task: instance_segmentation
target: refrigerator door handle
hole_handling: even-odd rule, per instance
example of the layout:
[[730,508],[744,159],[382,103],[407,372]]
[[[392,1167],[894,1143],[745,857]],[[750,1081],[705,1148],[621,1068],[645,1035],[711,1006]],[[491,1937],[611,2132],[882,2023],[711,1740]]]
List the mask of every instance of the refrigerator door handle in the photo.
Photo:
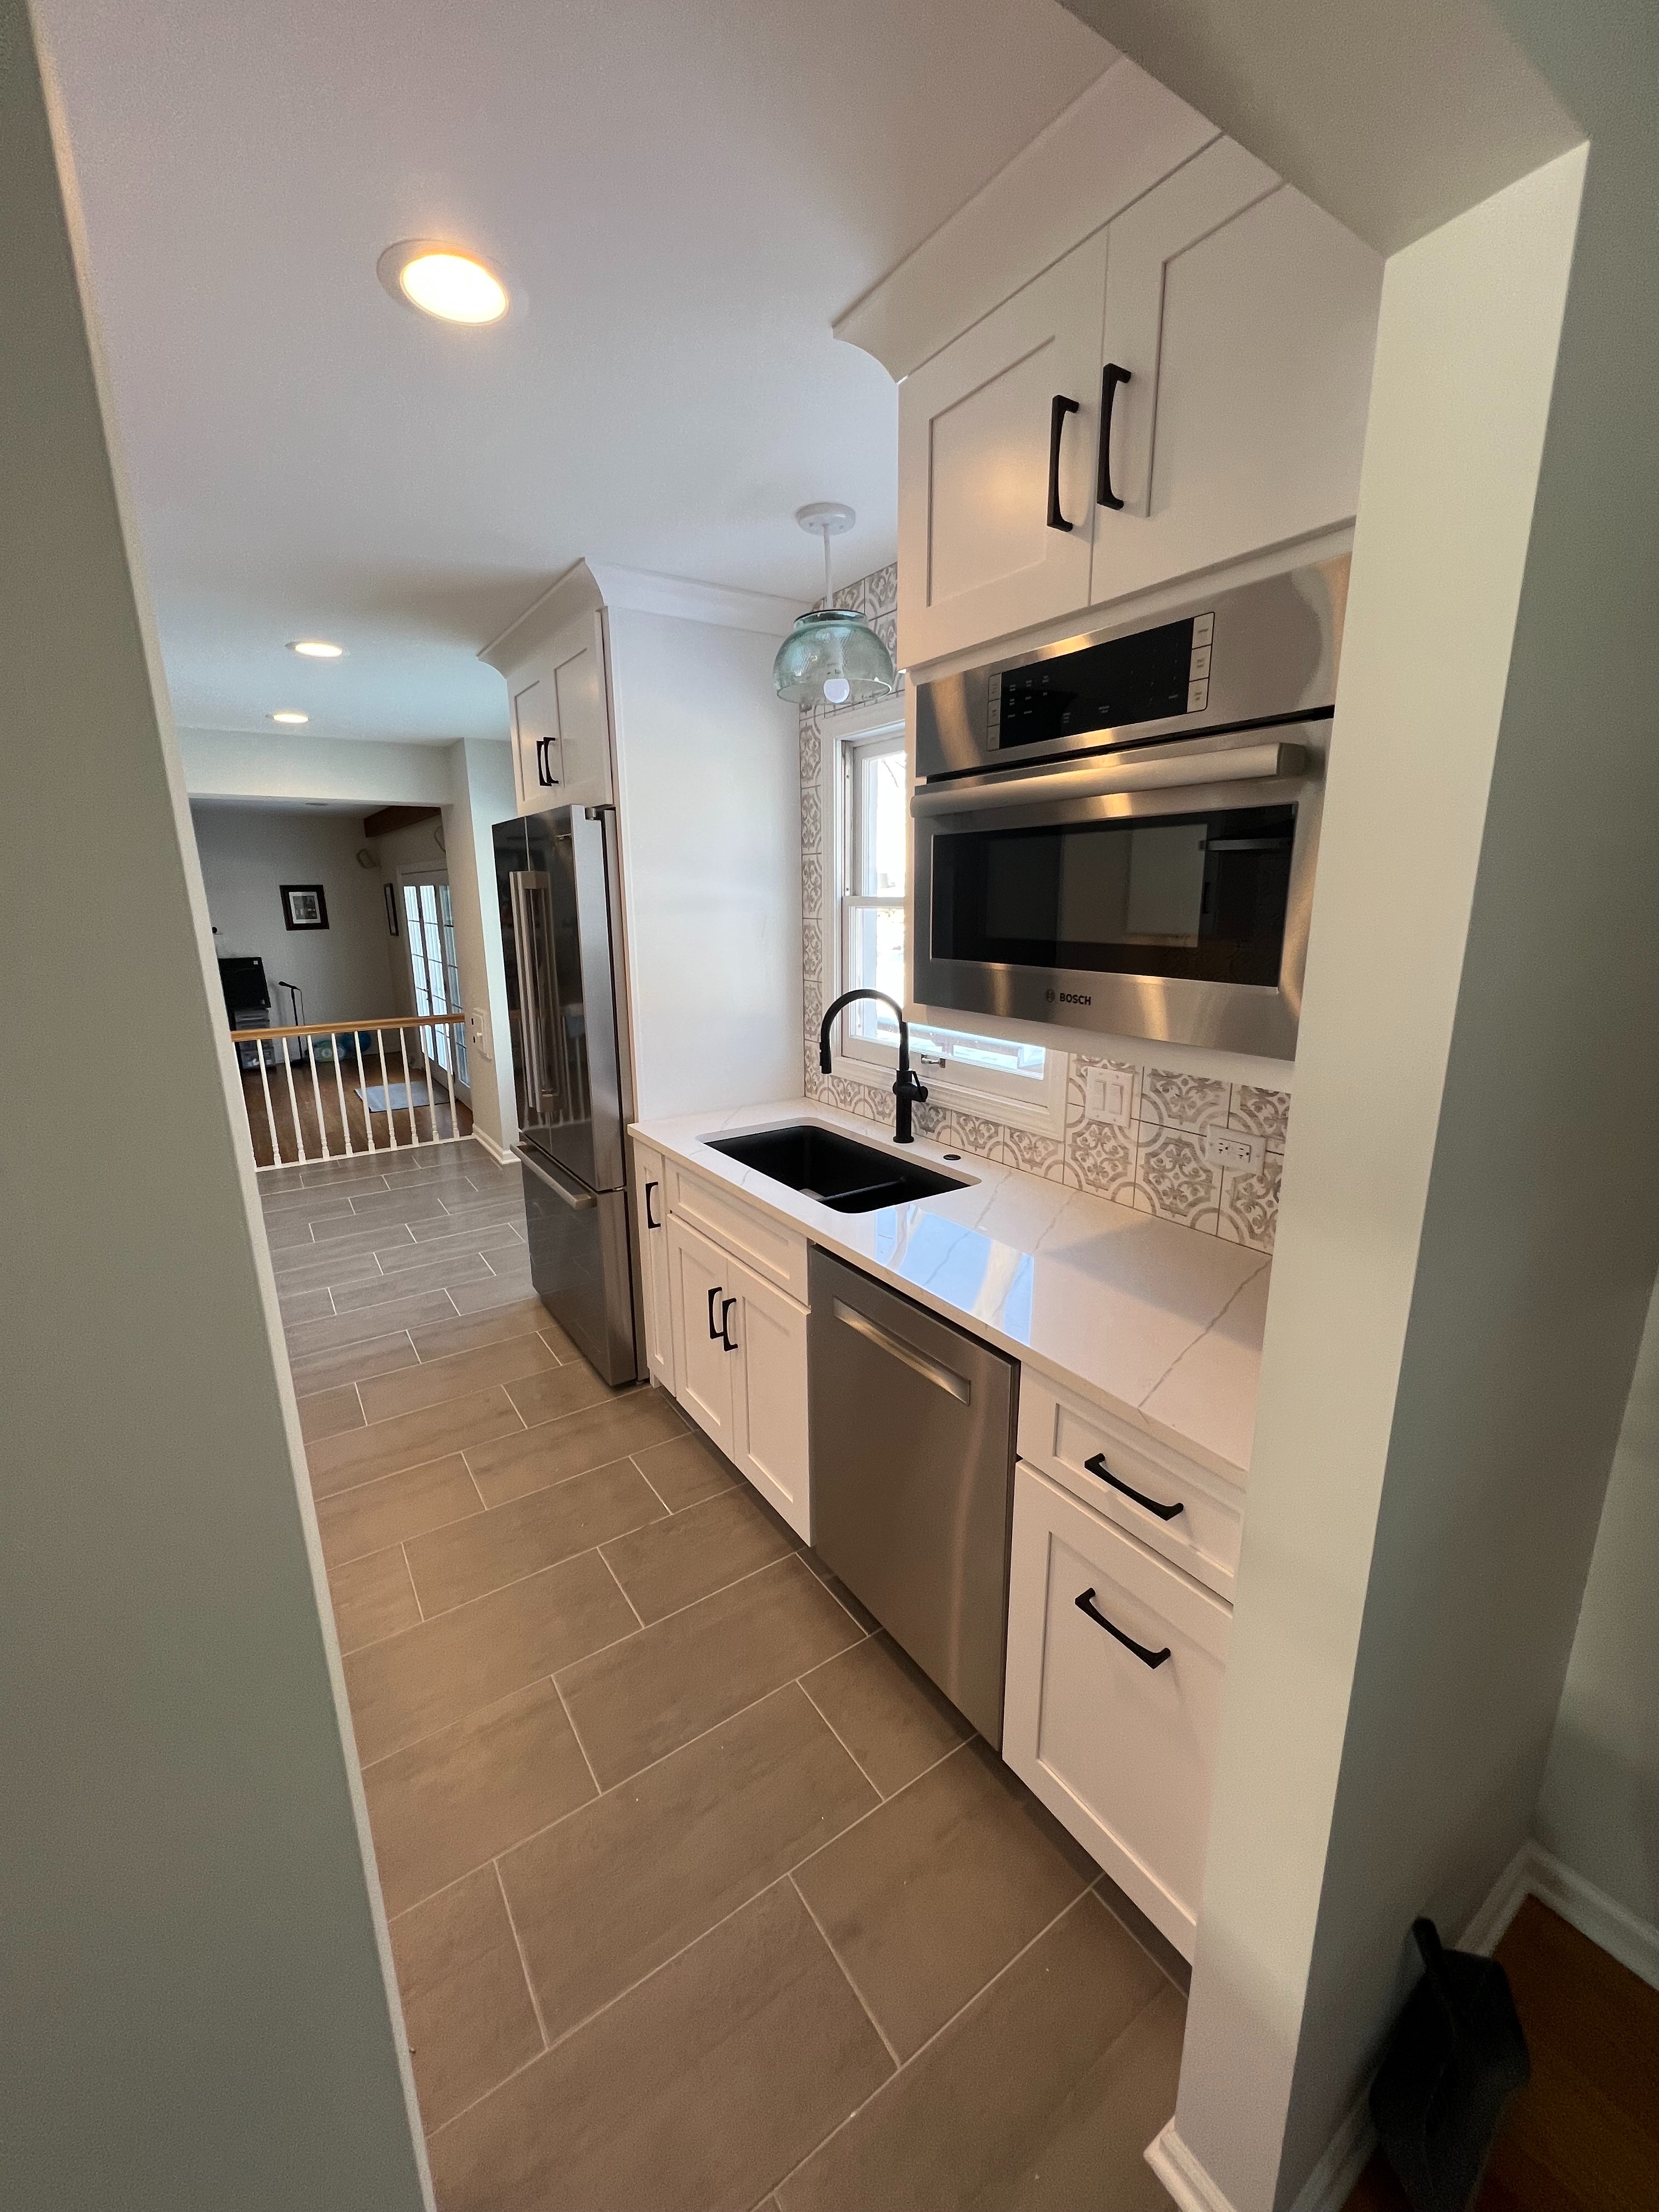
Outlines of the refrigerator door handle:
[[517,1148],[518,1156],[524,1168],[548,1188],[573,1212],[592,1209],[599,1203],[593,1193],[574,1194],[521,1148]]
[[529,1109],[526,1118],[540,1119],[546,1085],[541,1055],[540,987],[535,963],[527,872],[514,871],[508,876],[516,964],[518,974],[526,1097],[522,1104]]

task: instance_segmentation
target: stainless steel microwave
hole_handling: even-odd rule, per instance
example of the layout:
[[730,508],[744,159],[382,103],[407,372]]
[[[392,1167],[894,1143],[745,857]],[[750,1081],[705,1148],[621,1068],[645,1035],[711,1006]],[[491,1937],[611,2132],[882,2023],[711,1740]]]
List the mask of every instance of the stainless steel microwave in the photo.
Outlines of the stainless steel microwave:
[[1346,557],[1195,599],[1151,625],[1103,629],[918,687],[912,936],[914,999],[930,1008],[1288,1059],[1294,1057],[1348,567]]

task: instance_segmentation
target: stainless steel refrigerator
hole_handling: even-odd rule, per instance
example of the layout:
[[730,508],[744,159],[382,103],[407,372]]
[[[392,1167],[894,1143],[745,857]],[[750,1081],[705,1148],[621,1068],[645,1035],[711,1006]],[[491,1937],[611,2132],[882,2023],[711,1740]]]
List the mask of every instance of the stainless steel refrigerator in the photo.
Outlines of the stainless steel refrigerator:
[[631,1247],[625,1132],[633,1109],[615,809],[569,807],[498,823],[494,836],[532,1275],[541,1300],[607,1382],[615,1385],[639,1379],[643,1335],[637,1273]]

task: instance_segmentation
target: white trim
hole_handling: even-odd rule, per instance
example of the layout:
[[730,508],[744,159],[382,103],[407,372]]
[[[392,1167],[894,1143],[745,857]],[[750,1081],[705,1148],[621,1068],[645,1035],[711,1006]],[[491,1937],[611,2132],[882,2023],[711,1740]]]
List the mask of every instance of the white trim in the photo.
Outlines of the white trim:
[[1534,1841],[1530,1846],[1527,1887],[1531,1893],[1653,1989],[1659,1990],[1659,1927],[1644,1921],[1615,1899]]
[[872,353],[896,380],[904,377],[1108,222],[1218,136],[1215,127],[1133,63],[1119,56],[1079,96],[984,185],[831,324],[834,336]]
[[613,565],[578,561],[562,574],[497,635],[479,649],[477,658],[505,672],[579,617],[611,609],[661,614],[778,637],[787,634],[802,606],[784,597]]
[[476,1125],[469,1133],[470,1140],[477,1142],[496,1164],[505,1166],[515,1164],[518,1156],[513,1150],[501,1146],[482,1129]]
[[[1659,1990],[1659,1928],[1641,1919],[1530,1838],[1516,1852],[1471,1918],[1458,1942],[1457,1948],[1491,1956],[1528,1895],[1534,1896],[1650,1986]],[[1369,2083],[1337,2130],[1291,2207],[1291,2212],[1340,2212],[1376,2146],[1369,2111]],[[1235,2212],[1230,2201],[1178,2135],[1173,2116],[1144,2153],[1146,2160],[1182,2212]]]

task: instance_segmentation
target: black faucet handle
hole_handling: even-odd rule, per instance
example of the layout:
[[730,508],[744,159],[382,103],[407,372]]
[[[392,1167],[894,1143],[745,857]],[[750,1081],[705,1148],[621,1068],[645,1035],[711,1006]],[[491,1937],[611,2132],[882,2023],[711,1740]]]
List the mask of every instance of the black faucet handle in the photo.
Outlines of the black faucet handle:
[[895,1096],[909,1099],[912,1103],[925,1103],[928,1097],[928,1091],[914,1068],[907,1067],[899,1072],[893,1087]]

